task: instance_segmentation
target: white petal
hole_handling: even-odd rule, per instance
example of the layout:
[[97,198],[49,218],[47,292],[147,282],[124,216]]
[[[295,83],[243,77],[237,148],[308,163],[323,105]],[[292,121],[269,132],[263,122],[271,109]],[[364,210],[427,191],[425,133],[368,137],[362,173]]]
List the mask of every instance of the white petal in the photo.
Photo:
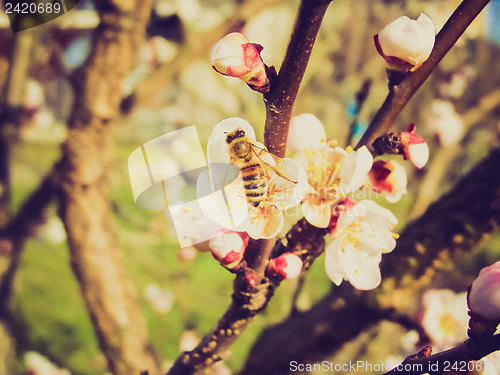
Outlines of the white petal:
[[284,176],[293,181],[293,182],[287,180],[277,175],[273,176],[272,182],[276,188],[277,195],[270,200],[274,203],[279,203],[279,208],[287,209],[295,206],[301,202],[305,196],[308,189],[307,174],[304,168],[296,161],[289,158],[283,158],[283,162],[282,166],[284,171]]
[[366,180],[368,173],[371,169],[373,162],[373,156],[364,145],[358,150],[349,154],[344,158],[339,175],[340,179],[339,187],[339,191],[345,194],[352,192],[360,188]]
[[422,143],[412,144],[408,146],[408,150],[409,160],[419,169],[424,167],[427,162],[429,158],[429,149],[426,141]]
[[305,201],[302,206],[302,212],[307,221],[312,225],[319,228],[327,228],[330,222],[331,218],[331,206],[328,204],[313,204],[307,201]]
[[370,290],[375,288],[380,284],[381,280],[379,265],[381,257],[380,254],[372,256],[360,251],[347,251],[344,258],[344,266],[348,280],[356,289],[363,290]]
[[213,186],[210,177],[210,171],[203,171],[198,177],[196,185],[197,195],[197,200],[204,214],[208,217],[226,228],[236,230],[236,227],[242,224],[248,216],[248,205],[242,179],[237,179],[222,189]]
[[431,20],[426,16],[422,14],[417,21],[412,20],[405,16],[400,17],[386,26],[378,35],[378,39],[383,52],[387,56],[394,56],[417,66],[427,59],[434,45],[435,34],[434,27]]
[[365,209],[367,213],[366,215],[371,214],[375,214],[383,219],[387,220],[388,225],[395,226],[398,221],[396,217],[392,214],[392,212],[380,206],[373,201],[368,199],[357,202],[357,205],[361,205]]
[[303,152],[305,148],[312,150],[321,147],[326,141],[326,134],[323,126],[317,117],[308,113],[295,116],[291,119],[288,137],[288,142],[287,146],[294,152]]
[[249,42],[247,38],[243,35],[239,33],[232,33],[227,35],[217,42],[212,48],[210,55],[210,59],[212,64],[221,59],[230,57],[234,57],[238,58],[240,64],[242,62],[243,52],[242,45]]
[[345,272],[343,267],[338,256],[340,250],[340,246],[341,238],[339,238],[330,243],[330,244],[325,251],[325,269],[328,276],[337,286],[341,284],[344,277]]
[[290,279],[288,280],[294,279],[299,276],[302,270],[303,263],[301,259],[296,255],[291,253],[286,254],[282,255],[286,260],[287,265],[284,269],[284,271],[286,275],[286,279]]
[[244,229],[252,238],[257,239],[263,238],[265,239],[274,238],[279,233],[283,226],[284,220],[282,211],[273,206],[269,206],[262,208],[252,208],[250,212],[250,219],[244,227]]

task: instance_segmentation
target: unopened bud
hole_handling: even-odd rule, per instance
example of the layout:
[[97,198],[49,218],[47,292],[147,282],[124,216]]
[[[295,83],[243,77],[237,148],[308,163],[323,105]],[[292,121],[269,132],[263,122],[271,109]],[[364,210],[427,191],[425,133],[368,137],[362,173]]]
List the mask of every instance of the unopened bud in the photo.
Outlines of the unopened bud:
[[429,156],[429,150],[426,140],[414,133],[415,129],[415,124],[410,124],[407,132],[401,132],[399,135],[400,138],[405,160],[410,160],[416,167],[420,169],[425,166],[428,160]]
[[248,243],[248,239],[245,240],[238,232],[228,231],[209,241],[209,245],[212,255],[224,266],[229,269],[234,268],[238,264],[239,264],[243,256],[244,251]]
[[468,291],[467,300],[470,312],[468,313],[471,317],[470,328],[473,334],[479,335],[484,334],[493,334],[497,326],[500,322],[500,260],[492,265],[481,270],[478,276],[474,281]]
[[434,46],[435,36],[435,30],[431,19],[422,13],[417,20],[412,20],[405,16],[400,17],[387,25],[374,38],[375,43],[378,53],[385,59],[388,69],[397,71],[404,73],[418,69],[428,58]]
[[302,269],[303,264],[301,259],[296,255],[292,253],[285,253],[274,259],[271,259],[268,265],[268,272],[272,275],[281,277],[285,279],[293,279],[297,277],[300,273]]
[[262,46],[251,43],[242,33],[230,33],[216,43],[211,50],[210,58],[213,68],[218,72],[224,75],[239,78],[249,85],[253,88],[260,88],[269,84],[265,65],[262,60],[260,53]]

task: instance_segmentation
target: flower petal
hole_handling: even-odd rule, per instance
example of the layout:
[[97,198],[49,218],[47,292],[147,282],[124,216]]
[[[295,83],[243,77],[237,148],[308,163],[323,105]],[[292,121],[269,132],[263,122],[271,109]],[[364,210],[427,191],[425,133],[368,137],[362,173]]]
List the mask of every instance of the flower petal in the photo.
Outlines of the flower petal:
[[360,188],[366,180],[368,172],[371,170],[373,159],[372,155],[364,145],[358,150],[346,156],[340,170],[339,177],[340,175],[339,191],[345,194],[352,192]]
[[224,187],[214,187],[213,183],[211,179],[210,171],[203,171],[198,177],[196,186],[197,194],[197,200],[205,216],[213,220],[226,228],[236,230],[237,226],[241,225],[248,217],[248,205],[241,175],[231,183]]
[[315,204],[308,200],[303,203],[302,208],[302,212],[307,221],[312,225],[319,228],[328,228],[331,218],[331,206],[328,204]]
[[343,258],[343,264],[346,272],[346,276],[350,283],[358,290],[370,290],[375,288],[381,283],[381,276],[379,266],[381,255],[380,253],[374,256],[369,256],[367,253],[359,251],[346,251]]
[[337,239],[330,243],[325,251],[325,269],[328,276],[337,286],[341,284],[344,277],[345,272],[341,262],[338,256],[340,249],[341,238],[337,238]]
[[326,134],[323,126],[317,117],[312,114],[304,113],[306,114],[301,114],[292,118],[290,123],[287,146],[294,152],[302,152],[306,149],[311,150],[323,147],[326,141]]
[[271,203],[279,203],[279,208],[287,209],[295,206],[300,203],[305,196],[308,189],[307,174],[304,168],[295,160],[288,158],[282,158],[283,162],[282,165],[284,173],[283,174],[287,179],[277,175],[273,176],[270,183],[272,183],[276,194],[271,199]]
[[250,211],[250,220],[242,227],[252,238],[257,239],[263,238],[264,239],[274,238],[279,233],[283,226],[284,220],[282,211],[273,206],[266,206],[261,208],[252,208]]

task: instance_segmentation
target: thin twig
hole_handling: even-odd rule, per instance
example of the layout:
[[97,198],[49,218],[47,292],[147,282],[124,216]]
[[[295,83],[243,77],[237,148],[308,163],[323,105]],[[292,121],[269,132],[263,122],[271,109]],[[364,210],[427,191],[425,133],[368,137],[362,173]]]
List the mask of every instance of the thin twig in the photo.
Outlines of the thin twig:
[[448,20],[436,37],[435,45],[433,50],[427,61],[416,71],[408,74],[402,82],[398,85],[389,87],[389,93],[385,101],[371,122],[366,132],[356,146],[356,150],[365,144],[372,151],[371,143],[377,138],[388,132],[401,111],[418,89],[430,75],[434,69],[463,33],[470,24],[489,2],[489,0],[464,0]]
[[478,360],[495,351],[500,350],[500,335],[495,335],[480,341],[470,339],[458,346],[443,352],[432,355],[413,355],[406,358],[400,365],[382,375],[404,374],[409,375],[418,375],[428,373],[437,374],[459,369],[463,370],[468,369],[468,362]]

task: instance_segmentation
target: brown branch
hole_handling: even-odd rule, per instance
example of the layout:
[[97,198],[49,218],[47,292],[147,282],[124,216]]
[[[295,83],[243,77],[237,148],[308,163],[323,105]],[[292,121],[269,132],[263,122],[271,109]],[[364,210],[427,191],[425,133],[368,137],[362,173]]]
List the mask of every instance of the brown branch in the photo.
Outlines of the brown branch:
[[141,313],[134,286],[126,275],[122,251],[119,246],[113,223],[112,209],[108,192],[108,175],[114,164],[113,141],[113,126],[119,114],[123,83],[130,73],[143,40],[152,5],[152,0],[107,0],[96,3],[101,22],[95,31],[92,51],[84,66],[73,75],[74,91],[77,96],[68,123],[68,136],[62,146],[60,212],[67,234],[72,268],[78,281],[101,348],[107,360],[110,372],[116,375],[138,374],[143,370],[148,369],[155,374],[159,373],[159,364],[149,342],[145,322]]
[[314,44],[325,13],[331,1],[321,0],[301,0],[298,13],[288,47],[276,81],[272,83],[270,92],[264,96],[264,100],[266,107],[266,118],[264,138],[265,144],[271,153],[281,157],[285,155],[288,133],[288,129],[295,100]]
[[402,82],[398,85],[389,87],[389,94],[381,107],[371,122],[366,132],[356,146],[356,150],[365,144],[373,152],[371,145],[374,140],[388,132],[399,114],[404,107],[419,88],[429,76],[441,60],[456,42],[470,24],[489,2],[489,0],[464,0],[451,16],[436,37],[435,45],[433,50],[427,61],[416,71],[408,74]]

